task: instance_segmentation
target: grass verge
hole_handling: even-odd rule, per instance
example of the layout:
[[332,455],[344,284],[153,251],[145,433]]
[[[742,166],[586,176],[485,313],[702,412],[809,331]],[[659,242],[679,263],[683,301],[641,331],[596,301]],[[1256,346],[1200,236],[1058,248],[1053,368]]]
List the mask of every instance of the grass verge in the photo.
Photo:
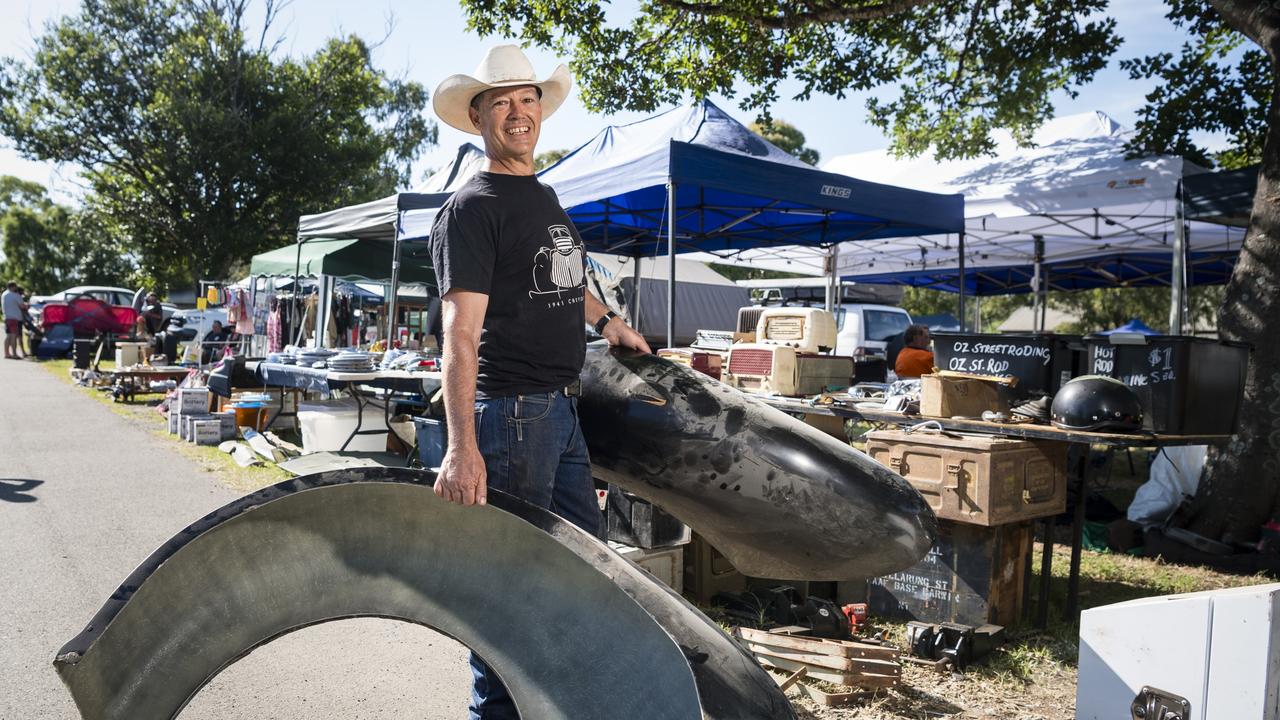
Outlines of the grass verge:
[[[108,390],[75,386],[70,373],[73,363],[69,360],[48,360],[40,363],[42,367],[74,388],[89,395],[128,421],[152,434],[167,439],[179,453],[195,462],[202,470],[213,474],[226,486],[238,492],[247,493],[288,479],[293,476],[271,463],[243,468],[233,462],[228,454],[221,452],[214,446],[199,446],[179,440],[178,436],[167,433],[167,418],[156,410],[162,395],[141,395],[133,402],[115,402]],[[104,370],[114,369],[114,363],[105,361],[99,366]]]

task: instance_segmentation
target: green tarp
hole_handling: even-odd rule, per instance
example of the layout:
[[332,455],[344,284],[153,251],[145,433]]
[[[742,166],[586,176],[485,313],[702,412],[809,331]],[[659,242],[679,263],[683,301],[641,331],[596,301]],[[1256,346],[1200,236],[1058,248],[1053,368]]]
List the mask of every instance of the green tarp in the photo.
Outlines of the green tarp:
[[[391,277],[393,243],[353,239],[309,239],[301,245],[301,260],[298,274],[303,277],[326,275],[344,279],[389,282]],[[406,243],[402,245],[399,282],[403,284],[424,284],[434,287],[436,282],[426,245]],[[250,275],[294,276],[298,260],[298,245],[289,245],[252,257]]]

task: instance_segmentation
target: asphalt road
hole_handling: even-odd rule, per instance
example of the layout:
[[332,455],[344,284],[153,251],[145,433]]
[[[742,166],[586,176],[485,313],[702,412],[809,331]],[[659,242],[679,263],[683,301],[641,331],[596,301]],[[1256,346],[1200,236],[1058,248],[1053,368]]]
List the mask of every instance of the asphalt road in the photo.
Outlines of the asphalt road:
[[[173,441],[114,413],[108,407],[34,363],[0,359],[0,720],[76,719],[79,715],[51,665],[57,649],[78,633],[127,574],[152,551],[192,521],[235,498],[237,494],[175,450]],[[369,720],[380,718],[464,718],[470,683],[465,647],[426,628],[388,620],[362,619],[336,622],[301,630],[264,646],[215,677],[180,715],[183,720],[342,718]]]

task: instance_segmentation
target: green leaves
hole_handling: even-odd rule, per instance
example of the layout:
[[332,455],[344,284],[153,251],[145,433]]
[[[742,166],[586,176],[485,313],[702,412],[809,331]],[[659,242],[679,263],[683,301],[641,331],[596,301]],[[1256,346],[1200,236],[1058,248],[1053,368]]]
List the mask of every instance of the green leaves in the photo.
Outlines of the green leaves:
[[484,34],[511,35],[570,55],[586,106],[597,111],[649,111],[693,97],[720,94],[740,98],[740,106],[767,120],[785,79],[799,84],[798,100],[820,93],[842,97],[850,91],[881,91],[867,103],[872,121],[893,137],[896,151],[915,155],[932,146],[943,159],[990,151],[989,131],[996,127],[1010,128],[1021,139],[1053,112],[1047,98],[1058,89],[1073,92],[1103,67],[1119,42],[1114,21],[1104,16],[1108,0],[1039,0],[1028,2],[937,0],[838,1],[740,0],[647,0],[630,20],[614,19],[602,4],[578,0],[463,0],[471,27]]
[[779,119],[774,119],[768,123],[752,123],[749,128],[773,144],[799,159],[807,164],[816,166],[820,158],[818,151],[804,146],[806,139],[804,134],[797,127]]
[[[436,127],[426,117],[427,92],[421,85],[391,77],[373,65],[368,45],[355,36],[333,38],[312,56],[299,58],[272,53],[269,27],[249,27],[246,18],[251,0],[85,0],[79,13],[44,28],[31,63],[8,59],[0,63],[0,130],[28,157],[78,163],[85,168],[95,204],[148,276],[172,286],[193,284],[197,278],[222,277],[257,252],[292,241],[298,216],[385,195],[408,183],[411,164],[436,138]],[[263,0],[268,18],[275,12],[271,0]]]
[[52,202],[41,185],[10,176],[0,176],[0,279],[16,281],[36,294],[49,294],[77,284],[120,285],[126,283],[133,269],[129,256],[119,248],[101,222],[102,218],[89,209],[77,211]]
[[[1205,167],[1221,166],[1231,170],[1261,161],[1267,125],[1266,115],[1271,99],[1274,80],[1267,56],[1241,33],[1229,28],[1211,7],[1175,0],[1169,18],[1194,33],[1193,41],[1182,44],[1177,53],[1167,52],[1121,61],[1121,65],[1133,79],[1158,79],[1156,87],[1146,95],[1146,104],[1139,112],[1135,138],[1129,148],[1133,155],[1159,153],[1179,155]],[[1225,134],[1231,143],[1228,149],[1213,156],[1192,138],[1201,133]]]

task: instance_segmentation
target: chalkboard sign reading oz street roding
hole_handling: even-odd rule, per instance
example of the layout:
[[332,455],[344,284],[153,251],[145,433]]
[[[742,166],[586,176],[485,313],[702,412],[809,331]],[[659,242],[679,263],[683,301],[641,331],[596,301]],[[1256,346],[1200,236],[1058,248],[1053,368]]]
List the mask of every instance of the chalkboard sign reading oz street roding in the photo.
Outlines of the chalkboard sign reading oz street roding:
[[933,337],[936,368],[946,370],[1004,377],[1015,377],[1019,380],[1016,389],[1020,395],[1053,394],[1065,382],[1076,375],[1082,362],[1081,356],[1083,348],[1079,337],[1045,334],[1023,335],[945,333],[934,333]]

